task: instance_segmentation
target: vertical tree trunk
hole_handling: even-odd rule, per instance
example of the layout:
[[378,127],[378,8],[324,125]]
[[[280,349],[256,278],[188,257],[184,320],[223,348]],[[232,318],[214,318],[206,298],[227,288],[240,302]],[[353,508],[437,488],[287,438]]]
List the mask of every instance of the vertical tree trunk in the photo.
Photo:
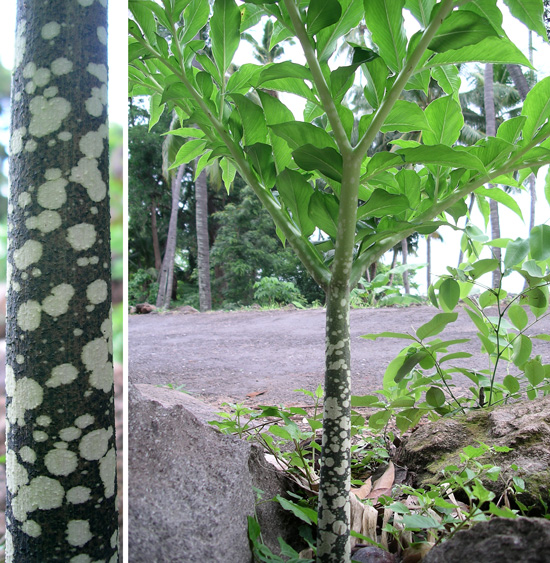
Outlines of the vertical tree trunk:
[[428,289],[431,283],[431,240],[432,240],[430,235],[427,235],[426,239],[427,247],[427,287]]
[[[406,238],[401,241],[402,255],[402,264],[405,265],[408,263],[408,242]],[[402,275],[403,276],[403,280],[405,292],[406,296],[410,294],[410,286],[408,272],[404,271]]]
[[208,204],[207,181],[206,171],[202,170],[195,182],[196,218],[197,243],[198,251],[198,272],[200,309],[201,313],[212,309],[211,296],[210,271],[209,254],[208,211]]
[[[392,262],[390,268],[391,271],[396,266],[398,250],[397,247],[394,247],[393,250]],[[393,285],[394,274],[392,273],[389,278],[389,286]]]
[[536,192],[536,179],[534,175],[535,174],[531,174],[528,179],[530,196],[530,210],[529,229],[530,232],[535,226],[535,218],[537,197]]
[[[496,126],[494,100],[493,77],[493,65],[488,62],[485,66],[484,77],[484,99],[486,122],[486,132],[487,136],[496,136]],[[492,199],[490,201],[490,215],[491,233],[492,239],[500,238],[500,230],[498,206],[497,202]],[[493,270],[492,283],[492,288],[500,287],[501,275],[500,268]],[[493,250],[494,258],[501,262],[501,249],[496,246]],[[489,189],[495,186],[489,183]]]
[[116,463],[113,387],[108,176],[107,72],[107,1],[77,2],[18,0],[15,60],[12,93],[9,224],[6,393],[7,397],[7,454],[6,561],[27,562],[69,561],[117,561],[118,532],[116,498]]
[[170,304],[170,299],[172,287],[175,255],[177,239],[177,217],[179,208],[181,185],[185,169],[185,165],[180,165],[177,170],[177,174],[172,177],[172,182],[171,186],[172,192],[172,202],[167,241],[159,278],[159,290],[156,303],[156,307],[168,308]]
[[156,202],[154,199],[151,203],[151,219],[152,237],[154,257],[155,269],[159,272],[162,264],[160,252],[160,247],[159,243],[158,234],[156,212]]

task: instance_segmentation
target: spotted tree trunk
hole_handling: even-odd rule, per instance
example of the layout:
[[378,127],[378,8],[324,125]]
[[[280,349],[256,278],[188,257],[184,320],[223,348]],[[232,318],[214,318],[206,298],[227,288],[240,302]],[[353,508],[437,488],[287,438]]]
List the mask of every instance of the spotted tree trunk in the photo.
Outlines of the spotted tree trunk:
[[208,218],[208,209],[207,178],[205,169],[199,175],[195,183],[196,205],[196,224],[197,236],[198,258],[199,282],[199,288],[200,308],[201,312],[209,311],[212,307],[210,278],[209,247]]
[[116,457],[113,388],[108,171],[107,74],[107,0],[91,0],[39,2],[35,0],[18,0],[15,60],[12,93],[11,153],[10,165],[11,187],[8,221],[8,284],[6,389],[7,397],[7,506],[6,561],[21,562],[65,561],[70,562],[117,561]]

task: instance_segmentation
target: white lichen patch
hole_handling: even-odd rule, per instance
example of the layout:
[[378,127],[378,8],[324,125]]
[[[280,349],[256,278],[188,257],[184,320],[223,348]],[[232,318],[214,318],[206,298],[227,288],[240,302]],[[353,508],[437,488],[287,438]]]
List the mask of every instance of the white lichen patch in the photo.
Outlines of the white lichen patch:
[[44,462],[48,470],[52,475],[61,476],[65,476],[75,471],[78,465],[78,459],[75,453],[66,449],[60,449],[56,448],[48,452],[44,458]]
[[82,6],[86,7],[90,6],[93,2],[95,0],[78,0],[78,3]]
[[26,20],[22,20],[18,22],[16,33],[15,44],[14,53],[15,51],[14,70],[23,62],[26,49],[26,37],[25,33],[26,29]]
[[103,338],[97,338],[85,345],[82,352],[82,360],[87,369],[92,372],[89,381],[93,388],[102,390],[106,393],[110,391],[113,385],[113,368],[112,363],[108,360],[109,346],[107,340]]
[[72,364],[66,363],[55,367],[52,369],[51,376],[46,382],[45,385],[53,388],[72,383],[76,379],[78,375],[78,371]]
[[22,74],[25,79],[32,79],[37,69],[37,65],[33,62],[29,62],[23,69]]
[[46,415],[41,415],[36,418],[36,424],[43,427],[48,427],[52,422],[52,418]]
[[83,486],[77,486],[68,490],[66,498],[69,503],[74,504],[81,504],[90,500],[91,496],[91,489]]
[[36,90],[37,87],[34,81],[30,80],[25,86],[25,92],[30,95],[34,94]]
[[34,152],[37,148],[38,145],[34,139],[31,139],[27,141],[25,145],[25,151],[30,152]]
[[38,87],[43,87],[48,84],[51,78],[51,73],[49,69],[45,68],[39,68],[35,73],[33,79],[34,84]]
[[[77,166],[72,168],[70,181],[78,183],[85,187],[91,200],[95,202],[103,201],[107,193],[107,187],[102,178],[97,159],[87,157],[80,159]],[[86,149],[91,151],[91,143],[87,141]],[[97,153],[97,145],[93,148]],[[81,146],[82,152],[86,153]]]
[[39,186],[37,194],[37,201],[42,208],[53,210],[58,209],[64,205],[67,200],[67,196],[65,188],[69,182],[63,178],[58,178],[56,179],[48,180],[43,184]]
[[27,132],[26,127],[21,127],[14,130],[11,135],[10,142],[10,151],[11,155],[19,154],[23,148],[23,139]]
[[61,97],[57,97],[50,99],[40,96],[36,96],[30,101],[29,108],[32,115],[29,130],[30,134],[36,137],[42,137],[57,131],[71,111],[71,105],[68,100]]
[[16,453],[12,450],[8,449],[6,453],[6,482],[8,490],[13,494],[17,493],[20,487],[26,485],[29,481],[28,473],[25,467],[18,462]]
[[52,180],[56,180],[62,177],[62,173],[61,169],[57,168],[50,168],[45,171],[44,175],[46,179],[46,180],[50,181]]
[[64,450],[68,449],[68,443],[63,441],[59,442],[54,443],[54,447],[60,449]]
[[16,268],[23,270],[27,268],[32,264],[37,262],[41,259],[43,251],[43,247],[40,242],[33,240],[27,240],[22,247],[14,251],[14,263]]
[[107,138],[108,130],[107,126],[102,124],[97,131],[91,131],[85,134],[81,139],[79,143],[79,148],[84,155],[89,158],[99,158],[104,150],[104,139]]
[[78,439],[82,435],[82,431],[80,428],[72,427],[68,427],[63,429],[59,432],[59,436],[63,441],[68,442]]
[[33,432],[33,440],[37,442],[44,442],[48,440],[48,435],[46,432],[37,430]]
[[105,27],[101,26],[100,25],[97,29],[97,36],[99,40],[103,45],[107,45],[107,31]]
[[100,476],[104,486],[104,492],[105,498],[109,498],[114,495],[116,478],[116,456],[115,449],[111,448],[103,458],[99,461]]
[[27,462],[25,463],[33,464],[36,460],[36,453],[33,449],[28,446],[23,446],[19,451],[19,455],[22,461]]
[[23,522],[27,520],[27,514],[38,509],[44,510],[48,510],[61,507],[65,493],[63,487],[57,480],[44,476],[40,476],[33,479],[28,485],[21,487],[18,494],[12,500],[13,515],[18,521]]
[[90,556],[86,554],[80,554],[71,558],[69,563],[92,563],[92,560]]
[[72,285],[68,284],[60,284],[51,289],[51,295],[45,298],[42,304],[42,308],[44,312],[53,317],[57,317],[66,313],[69,308],[69,302],[74,295],[75,291]]
[[83,429],[89,426],[94,423],[95,419],[92,415],[88,414],[84,414],[75,419],[74,423],[77,428]]
[[91,303],[96,305],[104,302],[107,298],[108,288],[107,284],[104,280],[98,279],[88,285],[86,292],[87,298]]
[[95,244],[97,237],[95,227],[91,224],[85,223],[81,223],[67,229],[67,239],[69,243],[75,250],[80,251],[90,248]]
[[18,195],[19,196],[17,200],[18,204],[21,208],[24,208],[32,203],[32,197],[30,193],[25,191]]
[[80,456],[89,461],[99,460],[105,455],[108,449],[109,440],[113,434],[113,428],[109,427],[108,429],[102,429],[94,430],[83,436],[79,444]]
[[24,363],[25,359],[23,355],[18,354],[16,357],[16,362],[20,365]]
[[48,210],[41,213],[37,216],[29,217],[25,223],[27,228],[30,230],[36,229],[44,233],[48,233],[53,231],[61,226],[61,217],[57,211]]
[[21,305],[17,313],[17,325],[24,331],[31,331],[35,330],[40,326],[41,318],[41,308],[39,303],[33,300],[29,300]]
[[16,387],[15,376],[13,368],[8,364],[6,364],[5,373],[5,385],[6,395],[9,397],[13,396]]
[[26,534],[32,537],[39,537],[41,534],[41,526],[36,522],[32,520],[28,520],[21,525],[21,530]]
[[83,330],[78,328],[73,330],[73,334],[78,337],[79,335],[80,337],[83,333]]
[[50,66],[52,73],[59,76],[67,74],[73,70],[73,65],[72,61],[71,61],[66,58],[62,57],[54,60]]
[[52,39],[59,35],[61,28],[59,23],[53,21],[44,25],[41,30],[41,35],[43,39],[48,40]]
[[89,522],[86,520],[72,520],[68,522],[66,534],[68,543],[73,546],[80,547],[86,544],[93,537],[90,528]]
[[53,86],[46,88],[43,93],[44,97],[49,98],[51,98],[57,96],[59,92],[59,90],[57,86]]
[[103,85],[99,88],[94,86],[91,91],[91,97],[86,100],[85,105],[87,112],[91,115],[95,117],[100,117],[103,112],[103,108],[107,102],[107,89],[105,85]]
[[102,64],[93,63],[89,63],[86,70],[91,74],[96,77],[102,82],[107,83],[107,69],[106,65]]
[[64,131],[58,134],[58,139],[62,141],[67,141],[71,140],[73,134],[67,131]]

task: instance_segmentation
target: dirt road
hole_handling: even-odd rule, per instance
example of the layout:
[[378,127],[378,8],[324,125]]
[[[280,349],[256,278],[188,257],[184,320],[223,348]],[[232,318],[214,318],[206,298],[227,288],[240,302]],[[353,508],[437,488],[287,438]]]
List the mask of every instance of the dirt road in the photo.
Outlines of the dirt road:
[[[297,387],[313,390],[323,381],[324,363],[324,331],[325,311],[321,309],[309,310],[290,310],[223,312],[184,314],[172,313],[164,314],[132,315],[129,319],[129,379],[131,383],[138,383],[183,385],[185,390],[212,403],[247,401],[252,404],[305,404],[304,396],[293,392]],[[364,309],[351,311],[352,357],[352,394],[357,395],[372,393],[381,387],[384,372],[388,364],[407,342],[391,338],[368,341],[359,337],[367,333],[387,331],[407,332],[429,321],[438,311],[427,305],[405,308]],[[471,338],[470,343],[454,346],[448,351],[465,351],[475,354],[470,358],[456,361],[456,365],[478,369],[489,368],[487,358],[481,355],[475,327],[465,312],[461,310],[458,320],[448,326],[441,336],[446,339]],[[550,363],[550,346],[549,342],[535,341],[534,352],[542,354],[545,362]],[[550,333],[550,316],[533,326],[529,334]],[[468,386],[468,379],[455,380],[460,387]],[[254,398],[247,398],[248,393],[264,392]],[[517,373],[515,366],[511,366],[511,373]]]

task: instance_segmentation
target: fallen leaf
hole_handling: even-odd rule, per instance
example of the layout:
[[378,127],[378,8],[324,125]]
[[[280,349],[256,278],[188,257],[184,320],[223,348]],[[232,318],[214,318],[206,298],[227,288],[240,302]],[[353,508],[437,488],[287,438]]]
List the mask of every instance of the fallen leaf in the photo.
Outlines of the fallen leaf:
[[361,534],[369,538],[375,542],[377,541],[377,534],[376,532],[377,528],[378,512],[372,505],[364,504],[364,509],[362,521],[362,530]]
[[254,398],[260,395],[266,394],[267,390],[263,390],[261,391],[257,391],[246,394],[246,397],[250,398]]
[[373,483],[373,490],[380,489],[391,489],[393,486],[395,478],[395,471],[394,464],[390,461],[387,468],[382,476]]
[[357,497],[361,499],[365,499],[372,489],[372,479],[370,476],[364,483],[361,487],[357,488],[351,488],[349,492],[353,492]]

